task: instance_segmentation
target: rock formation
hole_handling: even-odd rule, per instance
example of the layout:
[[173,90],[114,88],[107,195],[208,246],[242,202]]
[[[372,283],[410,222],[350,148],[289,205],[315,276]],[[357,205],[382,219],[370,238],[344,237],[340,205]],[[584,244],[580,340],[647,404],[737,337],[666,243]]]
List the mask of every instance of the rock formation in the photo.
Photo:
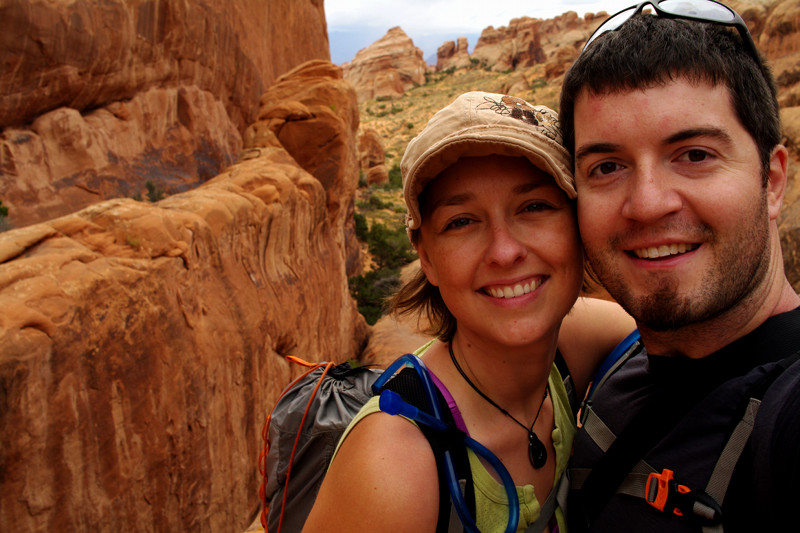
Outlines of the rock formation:
[[19,531],[242,531],[258,510],[257,460],[264,417],[295,370],[282,357],[290,353],[314,360],[357,357],[366,341],[367,327],[348,292],[346,270],[349,257],[345,222],[352,207],[358,173],[355,147],[358,118],[355,93],[335,65],[313,61],[279,79],[265,94],[257,122],[247,132],[242,160],[200,187],[151,204],[128,199],[107,200],[66,216],[0,234],[0,382],[3,390],[0,465],[0,523]]
[[357,146],[360,162],[360,169],[365,174],[367,185],[388,183],[388,171],[385,164],[385,151],[382,139],[376,130],[369,128],[363,128],[358,137],[358,142]]
[[322,0],[232,0],[223,4],[207,0],[183,2],[177,0],[42,2],[11,0],[0,4],[0,48],[3,52],[0,86],[0,197],[9,210],[10,226],[19,227],[66,214],[102,199],[129,196],[143,190],[146,180],[152,180],[162,189],[172,194],[197,185],[230,164],[241,148],[241,132],[254,121],[260,95],[277,76],[309,58],[330,59]]
[[399,26],[389,30],[385,36],[357,53],[352,61],[343,65],[345,79],[351,82],[356,88],[359,101],[382,97],[393,97],[402,95],[407,89],[424,83],[427,69],[422,50],[414,46],[413,42]]
[[467,38],[462,36],[458,38],[457,42],[453,41],[447,41],[437,49],[437,59],[436,72],[451,68],[464,68],[470,66],[471,62],[468,47],[468,43]]
[[522,17],[511,20],[508,27],[503,27],[496,29],[490,26],[483,30],[471,57],[488,66],[495,71],[514,70],[521,67],[527,67],[545,60],[545,56],[540,40],[540,34],[538,27],[541,21],[528,17]]

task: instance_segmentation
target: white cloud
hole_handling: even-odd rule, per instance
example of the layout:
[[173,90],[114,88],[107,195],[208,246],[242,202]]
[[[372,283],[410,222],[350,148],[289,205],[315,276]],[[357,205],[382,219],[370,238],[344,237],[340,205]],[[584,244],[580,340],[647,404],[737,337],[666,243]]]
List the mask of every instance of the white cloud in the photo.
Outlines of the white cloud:
[[326,17],[329,28],[385,27],[400,26],[407,32],[418,31],[427,31],[434,33],[451,30],[480,31],[488,26],[505,26],[513,18],[523,16],[542,18],[551,18],[570,10],[575,11],[581,16],[587,12],[596,12],[604,10],[611,13],[634,3],[629,0],[558,0],[547,2],[500,2],[489,0],[404,0],[400,3],[396,0],[325,0]]
[[602,11],[613,13],[634,3],[630,0],[556,0],[532,1],[520,3],[490,0],[324,0],[324,4],[331,48],[332,60],[337,63],[349,61],[359,49],[367,46],[382,36],[392,27],[400,26],[423,51],[425,58],[435,57],[436,49],[447,40],[454,40],[460,36],[469,36],[470,49],[474,46],[482,30],[489,26],[499,27],[508,25],[513,18],[528,16],[543,19],[551,18],[573,10],[581,16],[588,12],[596,13]]

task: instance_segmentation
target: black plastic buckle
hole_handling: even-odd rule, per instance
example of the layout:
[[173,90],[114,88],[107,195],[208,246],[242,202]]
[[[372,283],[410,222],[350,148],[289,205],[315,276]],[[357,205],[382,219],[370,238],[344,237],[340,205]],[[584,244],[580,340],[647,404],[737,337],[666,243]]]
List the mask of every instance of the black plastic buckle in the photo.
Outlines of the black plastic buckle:
[[680,484],[675,480],[673,471],[665,469],[660,473],[654,472],[649,475],[645,489],[645,499],[653,507],[663,512],[672,513],[704,526],[718,524],[722,518],[722,511],[720,506],[713,498],[703,491],[692,490],[688,487]]

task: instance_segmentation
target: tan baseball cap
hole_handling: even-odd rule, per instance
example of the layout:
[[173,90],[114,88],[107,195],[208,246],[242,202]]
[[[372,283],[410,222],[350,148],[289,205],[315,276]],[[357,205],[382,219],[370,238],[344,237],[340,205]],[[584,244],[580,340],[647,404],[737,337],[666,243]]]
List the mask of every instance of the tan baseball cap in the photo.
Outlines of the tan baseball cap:
[[525,156],[535,166],[553,176],[557,185],[561,187],[570,199],[576,197],[569,153],[563,146],[556,112],[545,106],[535,106],[517,97],[484,92],[468,92],[460,96],[433,116],[422,131],[408,145],[401,162],[404,196],[408,211],[406,218],[407,230],[420,228],[421,220],[418,198],[428,183],[460,158],[491,155]]

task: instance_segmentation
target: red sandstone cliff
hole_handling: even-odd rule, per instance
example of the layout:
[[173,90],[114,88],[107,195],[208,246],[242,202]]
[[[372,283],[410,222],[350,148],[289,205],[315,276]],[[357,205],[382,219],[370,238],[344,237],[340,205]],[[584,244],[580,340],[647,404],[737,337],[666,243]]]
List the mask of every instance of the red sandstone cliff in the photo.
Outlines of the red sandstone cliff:
[[148,179],[170,194],[187,190],[215,175],[234,160],[241,148],[241,132],[255,120],[259,97],[278,75],[311,58],[330,59],[322,0],[232,0],[228,1],[128,0],[54,2],[10,0],[0,4],[0,198],[9,209],[10,227],[18,227],[60,216],[104,199],[141,194]]
[[0,522],[6,531],[243,531],[258,507],[256,466],[264,417],[292,371],[282,357],[293,353],[309,359],[344,359],[359,355],[368,330],[347,289],[347,220],[358,177],[355,143],[358,120],[355,91],[342,78],[341,69],[326,62],[310,62],[283,77],[264,95],[260,117],[248,133],[243,159],[197,189],[152,204],[123,199],[101,202],[71,215],[0,234],[0,380],[3,404],[0,413]]

